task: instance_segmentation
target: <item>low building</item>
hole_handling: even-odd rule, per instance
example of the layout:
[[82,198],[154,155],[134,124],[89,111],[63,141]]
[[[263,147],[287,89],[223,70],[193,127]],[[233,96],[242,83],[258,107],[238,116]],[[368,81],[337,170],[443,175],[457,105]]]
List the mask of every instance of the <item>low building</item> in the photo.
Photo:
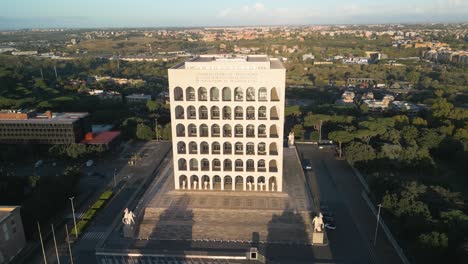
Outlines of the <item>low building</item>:
[[19,254],[26,244],[26,241],[21,218],[19,206],[0,206],[0,229],[1,227],[0,236],[0,263],[7,263],[11,261],[15,256]]
[[345,91],[342,95],[341,99],[337,100],[336,103],[336,104],[341,105],[349,105],[354,103],[355,93],[351,91]]
[[376,111],[384,110],[388,108],[390,104],[394,99],[395,98],[391,95],[385,95],[382,100],[377,100],[373,99],[369,100],[363,100],[363,103],[367,105],[369,109],[369,110]]
[[414,104],[409,102],[401,101],[395,101],[391,103],[392,110],[393,109],[397,111],[402,112],[402,111],[412,113],[416,113],[423,109],[423,106]]
[[95,96],[102,100],[110,100],[121,101],[122,99],[122,95],[118,92],[112,91],[96,90],[92,90],[87,93],[94,96]]
[[316,57],[312,54],[305,54],[302,56],[302,60],[304,61],[309,60],[314,60],[315,58]]
[[20,143],[29,144],[67,144],[78,143],[84,138],[85,134],[91,131],[90,118],[88,113],[54,113],[47,111],[43,113],[39,113],[35,110],[0,110],[0,143],[9,144],[16,144]]
[[127,102],[136,103],[145,103],[150,100],[151,100],[151,95],[141,94],[133,94],[125,96]]

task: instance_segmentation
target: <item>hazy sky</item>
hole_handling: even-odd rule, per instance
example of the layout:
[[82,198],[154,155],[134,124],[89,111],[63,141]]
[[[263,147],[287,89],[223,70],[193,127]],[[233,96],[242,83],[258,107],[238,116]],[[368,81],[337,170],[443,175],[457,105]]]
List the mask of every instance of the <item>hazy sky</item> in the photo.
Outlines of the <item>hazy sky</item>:
[[402,23],[425,22],[468,22],[468,0],[265,0],[261,1],[241,0],[102,0],[0,0],[0,28],[5,29],[51,27],[147,27],[190,26],[261,25],[297,24],[341,24],[364,23]]

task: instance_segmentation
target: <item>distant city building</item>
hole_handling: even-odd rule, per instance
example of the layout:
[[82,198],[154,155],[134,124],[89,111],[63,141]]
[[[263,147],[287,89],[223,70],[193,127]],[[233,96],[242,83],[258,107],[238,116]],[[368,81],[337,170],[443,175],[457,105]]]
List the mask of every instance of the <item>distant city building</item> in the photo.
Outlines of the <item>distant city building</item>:
[[19,254],[26,244],[26,241],[21,218],[19,206],[0,206],[0,263],[9,263],[15,256]]
[[352,86],[360,88],[372,88],[377,87],[377,85],[382,83],[382,80],[380,79],[368,78],[348,78],[347,80],[347,84],[348,86]]
[[0,110],[0,143],[14,144],[18,143],[37,144],[67,144],[78,143],[84,138],[85,134],[91,131],[90,119],[88,113],[54,113],[47,111],[44,113],[38,113],[34,110]]
[[315,58],[316,57],[312,54],[305,54],[302,56],[302,60],[304,61],[309,60],[314,60]]
[[351,91],[346,91],[342,94],[341,99],[340,99],[336,101],[336,104],[343,105],[355,104],[354,103],[355,93]]
[[14,51],[10,54],[17,56],[24,56],[37,55],[38,53],[38,51]]
[[395,111],[403,112],[416,113],[423,109],[426,106],[422,105],[417,105],[409,102],[401,101],[393,101],[391,104],[392,109],[397,110]]
[[113,100],[120,101],[122,100],[122,96],[120,93],[113,91],[95,90],[92,90],[88,91],[88,94],[95,96],[102,100]]
[[151,95],[141,94],[133,94],[125,96],[127,102],[136,103],[145,103],[150,100],[151,100]]
[[391,95],[385,95],[382,100],[377,100],[373,99],[369,100],[363,100],[363,103],[367,105],[369,109],[370,110],[375,111],[384,110],[388,108],[390,104],[394,99],[395,98]]
[[175,66],[169,70],[169,81],[174,163],[174,180],[176,189],[278,191],[283,191],[283,138],[285,91],[285,69],[281,61],[264,55],[242,56],[238,57],[230,56],[203,55]]

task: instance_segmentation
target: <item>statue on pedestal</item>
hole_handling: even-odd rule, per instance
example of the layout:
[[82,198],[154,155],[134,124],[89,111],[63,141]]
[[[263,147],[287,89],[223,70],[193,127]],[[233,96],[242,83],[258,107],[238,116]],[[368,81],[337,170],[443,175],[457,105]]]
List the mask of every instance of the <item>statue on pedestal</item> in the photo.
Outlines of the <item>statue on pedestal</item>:
[[182,182],[182,189],[186,190],[185,189],[186,187],[186,182],[184,179]]
[[319,215],[314,217],[312,223],[314,226],[314,232],[322,232],[324,227],[323,216],[320,212]]
[[207,190],[208,181],[204,181],[204,189]]
[[272,182],[271,191],[275,191],[275,182]]
[[249,191],[253,190],[252,189],[252,184],[253,183],[249,182],[247,184],[249,188]]
[[192,189],[196,190],[197,188],[197,181],[194,181],[193,184],[194,188]]
[[290,147],[294,146],[295,137],[294,132],[291,131],[288,136],[288,146]]
[[260,191],[263,191],[263,186],[266,184],[262,182],[258,184],[260,185]]
[[127,208],[124,211],[124,215],[122,219],[122,223],[125,225],[123,227],[124,237],[128,238],[132,238],[134,233],[134,228],[135,222],[134,217],[135,219],[135,214]]

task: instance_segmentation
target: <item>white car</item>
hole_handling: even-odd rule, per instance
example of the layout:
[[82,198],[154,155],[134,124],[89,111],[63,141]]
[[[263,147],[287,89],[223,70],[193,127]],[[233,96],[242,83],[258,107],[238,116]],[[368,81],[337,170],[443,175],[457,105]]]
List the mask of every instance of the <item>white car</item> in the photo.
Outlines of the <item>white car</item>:
[[94,164],[93,160],[89,160],[86,162],[86,166],[88,167],[90,167]]

